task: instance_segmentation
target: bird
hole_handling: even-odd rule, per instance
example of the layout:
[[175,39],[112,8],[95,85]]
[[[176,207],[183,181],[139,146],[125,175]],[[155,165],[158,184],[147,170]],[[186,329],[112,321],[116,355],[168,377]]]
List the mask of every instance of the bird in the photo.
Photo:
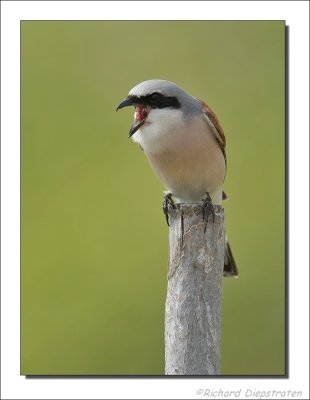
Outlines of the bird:
[[[223,191],[223,184],[226,174],[227,161],[226,154],[226,141],[223,129],[216,115],[206,103],[189,94],[174,83],[167,80],[157,79],[151,79],[139,83],[130,90],[128,95],[117,107],[116,111],[125,107],[131,106],[135,107],[134,120],[128,135],[144,152],[153,170],[167,190],[164,200],[163,206],[168,225],[169,223],[167,210],[170,205],[175,208],[175,203],[198,203],[202,201],[203,219],[207,224],[210,217],[214,218],[214,205],[221,205],[226,195]],[[225,237],[225,250],[223,276],[238,277],[238,272],[226,234]]]

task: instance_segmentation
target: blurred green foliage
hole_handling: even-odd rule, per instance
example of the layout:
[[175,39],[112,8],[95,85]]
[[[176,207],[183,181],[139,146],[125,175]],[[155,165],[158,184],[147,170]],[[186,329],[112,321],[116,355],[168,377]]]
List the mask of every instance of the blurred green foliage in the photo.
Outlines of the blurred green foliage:
[[132,108],[117,114],[115,108],[132,86],[146,79],[159,78],[173,81],[190,93],[208,102],[218,115],[227,136],[228,170],[225,185],[229,198],[225,205],[227,229],[240,274],[240,279],[225,279],[223,296],[222,374],[283,374],[285,354],[285,243],[284,228],[285,206],[285,92],[285,63],[284,22],[278,21],[165,21],[134,22],[129,21],[25,21],[21,23],[21,235],[22,374],[164,374],[164,315],[168,246],[168,231],[161,209],[163,189],[150,169],[142,152],[126,137],[133,118]]

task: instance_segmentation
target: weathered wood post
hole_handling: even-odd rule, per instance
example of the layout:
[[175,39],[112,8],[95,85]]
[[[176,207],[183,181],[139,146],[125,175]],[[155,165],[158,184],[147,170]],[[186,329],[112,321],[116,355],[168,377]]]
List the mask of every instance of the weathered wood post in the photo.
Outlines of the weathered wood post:
[[175,210],[169,206],[170,231],[169,235],[170,247],[168,277],[168,284],[165,315],[165,375],[220,375],[221,321],[222,287],[225,237],[224,226],[224,209],[220,206],[214,206],[215,214],[214,223],[211,217],[204,232],[205,224],[202,220],[201,208],[200,204],[180,204]]

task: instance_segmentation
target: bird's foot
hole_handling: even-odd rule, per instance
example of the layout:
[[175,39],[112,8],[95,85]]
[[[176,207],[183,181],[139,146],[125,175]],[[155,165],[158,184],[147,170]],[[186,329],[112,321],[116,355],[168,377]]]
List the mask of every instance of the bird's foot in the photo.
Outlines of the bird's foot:
[[172,195],[171,193],[167,193],[164,197],[163,204],[163,210],[167,223],[168,226],[170,226],[169,221],[168,210],[169,212],[169,206],[170,206],[174,209],[176,209],[176,206],[172,197]]
[[206,196],[202,201],[202,214],[203,222],[205,222],[205,225],[204,232],[206,232],[206,230],[208,222],[210,216],[212,216],[213,222],[215,221],[215,216],[214,207],[209,193],[207,192],[206,191]]

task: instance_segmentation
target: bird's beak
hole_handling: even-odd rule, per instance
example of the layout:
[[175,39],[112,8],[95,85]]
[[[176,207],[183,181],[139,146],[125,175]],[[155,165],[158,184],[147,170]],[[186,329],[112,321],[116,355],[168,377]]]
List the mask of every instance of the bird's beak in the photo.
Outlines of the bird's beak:
[[140,129],[140,128],[145,122],[145,117],[144,119],[140,121],[136,118],[135,118],[134,122],[130,129],[128,136],[130,138],[136,131]]
[[128,106],[135,106],[137,104],[136,99],[128,97],[129,98],[127,98],[120,103],[117,108],[116,111],[118,111],[118,110]]
[[135,106],[136,108],[136,116],[133,124],[130,129],[128,136],[129,137],[131,137],[145,122],[147,115],[146,108],[139,103],[136,98],[132,97],[128,97],[119,104],[116,110],[117,111],[122,108],[129,106]]

